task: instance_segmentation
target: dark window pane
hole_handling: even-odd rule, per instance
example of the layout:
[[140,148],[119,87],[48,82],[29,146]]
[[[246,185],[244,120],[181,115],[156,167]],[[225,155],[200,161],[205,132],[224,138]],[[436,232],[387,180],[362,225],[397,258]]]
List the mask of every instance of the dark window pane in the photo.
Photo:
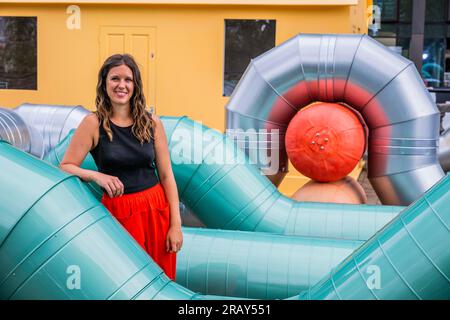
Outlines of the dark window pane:
[[446,20],[447,10],[446,1],[448,0],[428,0],[427,3],[426,7],[425,22],[445,22]]
[[251,59],[252,59],[267,51],[275,46],[275,38],[276,20],[225,20],[225,59],[223,96],[230,96],[234,88],[240,79]]
[[402,22],[411,22],[412,18],[412,0],[400,0],[399,3],[399,21]]
[[410,38],[411,36],[411,25],[409,24],[399,24],[398,27],[398,37],[405,38]]
[[37,43],[36,39],[37,29],[37,17],[10,17],[0,16],[0,89],[24,89],[37,90]]
[[397,37],[397,24],[389,23],[381,23],[381,29],[378,31],[377,36],[382,37],[393,37],[393,38]]
[[403,57],[409,58],[409,51],[411,38],[398,38],[397,41],[397,46],[400,47],[401,47],[401,53]]
[[445,38],[447,33],[447,26],[443,24],[426,24],[425,27],[425,38]]
[[380,7],[381,11],[381,24],[385,21],[397,21],[398,1],[396,0],[374,0],[372,5],[376,5]]
[[444,85],[443,80],[444,75],[445,59],[446,46],[445,43],[445,38],[437,39],[432,39],[426,38],[424,41],[424,46],[423,63],[421,71],[422,76],[427,82],[430,86],[439,87]]

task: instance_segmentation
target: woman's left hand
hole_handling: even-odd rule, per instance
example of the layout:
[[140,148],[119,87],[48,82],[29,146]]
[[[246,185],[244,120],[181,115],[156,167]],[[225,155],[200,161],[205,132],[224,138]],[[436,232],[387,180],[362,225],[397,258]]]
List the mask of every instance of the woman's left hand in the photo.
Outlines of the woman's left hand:
[[183,236],[181,231],[181,227],[175,226],[173,226],[169,228],[166,240],[166,248],[167,252],[171,252],[175,253],[179,251],[181,249],[183,241]]

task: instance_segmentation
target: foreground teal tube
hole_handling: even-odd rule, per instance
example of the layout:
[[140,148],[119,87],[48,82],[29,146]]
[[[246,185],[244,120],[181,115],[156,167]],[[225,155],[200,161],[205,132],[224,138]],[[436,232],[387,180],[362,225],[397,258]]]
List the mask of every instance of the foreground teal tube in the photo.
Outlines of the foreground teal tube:
[[447,175],[421,198],[415,202],[344,261],[327,276],[317,284],[298,297],[302,299],[384,299],[450,299],[450,212],[449,208],[450,198],[450,176]]
[[[0,255],[0,298],[5,299],[182,299],[209,298],[194,293],[168,280],[160,270],[98,202],[76,177],[69,176],[39,160],[20,151],[4,142],[0,142]],[[300,298],[327,299],[450,299],[450,252],[447,247],[450,242],[450,213],[447,208],[450,201],[450,177],[448,176],[413,204],[337,267],[326,277],[311,289],[302,294]],[[73,279],[78,275],[79,281]]]
[[[355,240],[366,240],[398,214],[403,207],[393,206],[356,205],[298,202],[284,196],[277,189],[248,159],[235,143],[219,132],[208,128],[185,117],[161,117],[168,138],[172,165],[181,201],[209,228],[249,231],[257,231],[282,234]],[[71,137],[67,137],[64,142],[56,147],[48,160],[55,165],[59,165],[58,158],[62,159]],[[95,170],[90,154],[83,163],[83,168]]]
[[[335,266],[356,249],[362,242],[358,241],[308,238],[276,235],[273,234],[192,228],[183,228],[184,240],[183,250],[178,254],[177,262],[177,283],[193,291],[211,295],[228,296],[257,299],[282,299],[296,294],[314,284]],[[70,142],[71,134],[54,149],[49,152],[45,159],[52,163],[59,164],[61,158]],[[95,164],[89,155],[81,166],[86,169],[97,170]],[[100,199],[101,191],[96,184],[87,184],[94,196]],[[248,263],[250,256],[252,263]]]
[[266,233],[222,230],[199,228],[183,228],[184,243],[183,248],[177,255],[177,283],[193,291],[206,294],[221,295],[259,299],[283,299],[293,296],[315,284],[333,268],[363,243],[358,241],[340,240],[301,237],[297,236],[285,236]]
[[[185,246],[178,258],[178,284],[171,282],[90,192],[80,180],[20,151],[6,143],[0,142],[1,189],[0,194],[1,211],[0,282],[0,299],[163,299],[222,299],[221,295],[257,298],[283,298],[291,296],[314,283],[352,252],[361,243],[356,241],[313,239],[256,233],[184,228]],[[182,287],[185,283],[191,285],[193,290],[211,295],[201,297]],[[80,276],[79,288],[71,281],[77,272]],[[220,282],[228,290],[221,290]],[[201,285],[205,280],[206,288]]]
[[0,142],[0,299],[199,299],[204,298],[168,279],[162,271],[76,177],[65,174],[56,168],[19,150],[5,142]]

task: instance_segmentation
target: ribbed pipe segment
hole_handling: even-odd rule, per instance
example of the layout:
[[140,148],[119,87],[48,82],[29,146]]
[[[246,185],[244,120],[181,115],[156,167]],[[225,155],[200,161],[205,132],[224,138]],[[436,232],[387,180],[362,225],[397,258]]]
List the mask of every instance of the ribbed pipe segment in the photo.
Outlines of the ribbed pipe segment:
[[41,137],[43,146],[43,152],[40,158],[44,157],[50,149],[54,148],[61,140],[65,138],[71,129],[76,128],[87,115],[92,113],[79,105],[75,106],[53,105],[32,104],[24,103],[14,109],[14,112],[20,116],[27,125],[27,126],[35,129],[36,133]]
[[[0,262],[0,298],[5,299],[171,299],[218,298],[215,296],[199,296],[169,280],[137,244],[76,177],[68,175],[0,140],[0,167],[6,169],[0,171]],[[345,260],[328,276],[302,295],[301,298],[326,299],[336,298],[345,299],[450,299],[450,252],[447,247],[450,240],[450,212],[447,205],[450,200],[450,177],[447,176],[423,197],[414,203]],[[80,289],[74,288],[73,270],[78,270]],[[380,277],[379,281],[373,280],[374,270]]]
[[259,155],[253,158],[266,174],[273,175],[277,172],[263,164],[275,161],[272,157],[278,147],[278,171],[287,171],[287,160],[284,139],[289,122],[301,108],[315,101],[346,103],[361,114],[369,128],[368,175],[373,187],[383,204],[409,205],[445,175],[437,159],[440,114],[413,63],[388,49],[377,41],[365,35],[325,35],[303,34],[293,38],[252,60],[234,91],[226,107],[226,129],[241,145],[247,140],[252,141],[243,147],[248,155]]
[[[248,231],[256,231],[290,235],[332,238],[365,241],[399,213],[404,207],[392,206],[358,205],[298,202],[281,194],[276,188],[248,159],[235,143],[222,134],[185,117],[166,117],[161,117],[168,139],[173,171],[176,181],[180,199],[208,228]],[[55,165],[60,165],[55,160],[62,158],[70,140],[66,140],[48,154],[57,153],[48,160]],[[81,166],[86,169],[97,170],[89,153]]]
[[32,127],[27,126],[21,117],[10,109],[0,108],[0,140],[7,141],[21,150],[32,154],[38,157],[42,157],[44,151],[43,149],[42,136]]
[[259,170],[237,146],[235,142],[218,132],[184,117],[161,117],[168,138],[173,170],[180,198],[199,218],[208,228],[248,231],[256,231],[292,235],[333,238],[353,240],[366,240],[401,211],[404,207],[392,206],[358,205],[323,203],[299,202],[284,196],[277,189]]
[[450,299],[450,212],[449,208],[450,198],[450,176],[447,175],[422,197],[406,209],[372,238],[359,248],[316,285],[301,294],[298,298],[319,300],[326,299],[380,299],[384,300],[393,299]]
[[[17,149],[4,141],[0,142],[0,299],[177,299],[201,299],[206,297],[199,296],[170,280],[163,272],[77,178],[66,174],[54,167]],[[79,282],[73,279],[79,275]]]
[[241,297],[256,299],[283,299],[293,296],[315,284],[363,243],[356,241],[286,236],[265,233],[221,230],[200,228],[183,228],[183,249],[177,254],[177,271],[176,275],[177,283],[195,292],[214,295]]
[[[99,263],[106,264],[100,268],[107,274],[123,274],[123,278],[113,280],[120,284],[137,271],[136,280],[128,279],[128,291],[142,289],[142,282],[154,280],[162,286],[169,283],[159,268],[155,266],[121,227],[79,179],[31,157],[2,142],[0,146],[0,165],[5,169],[0,178],[2,186],[0,201],[5,207],[0,209],[6,214],[1,217],[0,250],[0,260],[4,262],[0,270],[0,299],[104,299],[108,298],[127,299],[134,297],[125,294],[121,290],[107,296],[106,292],[113,290],[113,285],[101,275],[84,278],[84,274],[95,272],[95,262],[88,260],[98,256]],[[184,248],[178,255],[177,283],[194,291],[212,295],[217,299],[222,296],[249,298],[285,298],[294,294],[314,283],[352,252],[362,242],[356,241],[313,239],[244,232],[183,228]],[[80,290],[84,291],[84,281],[91,282],[99,276],[98,286],[105,288],[92,295],[77,291],[72,296],[71,289],[63,292],[54,289],[63,285],[70,275],[65,272],[74,266],[80,269],[83,279]],[[120,243],[111,242],[122,250],[118,253],[107,245],[114,239]],[[170,298],[186,298],[183,290]],[[222,282],[228,290],[221,291],[216,282]],[[131,262],[123,259],[126,252],[131,252]],[[207,261],[206,267],[211,273],[203,273],[202,263]],[[207,252],[200,250],[208,244],[214,244]],[[206,290],[198,284],[207,281]],[[106,249],[102,256],[96,251]],[[111,259],[105,259],[103,255],[110,255]],[[51,274],[52,281],[48,278],[46,274]],[[247,259],[252,255],[252,263]],[[238,262],[243,269],[237,268]]]

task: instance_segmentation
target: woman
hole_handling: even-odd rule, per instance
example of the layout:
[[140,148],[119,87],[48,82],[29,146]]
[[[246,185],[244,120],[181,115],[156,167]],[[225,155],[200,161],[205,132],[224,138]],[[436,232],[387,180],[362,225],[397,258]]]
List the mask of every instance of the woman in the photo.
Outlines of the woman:
[[[67,172],[78,176],[85,181],[94,181],[105,191],[101,201],[105,206],[164,271],[171,279],[175,280],[176,254],[180,249],[183,242],[177,189],[171,166],[167,140],[163,126],[159,118],[147,112],[140,71],[132,56],[116,54],[110,57],[105,61],[98,74],[96,105],[96,112],[84,118],[74,135],[61,164],[61,169]],[[79,168],[89,151],[97,164],[99,172]]]

